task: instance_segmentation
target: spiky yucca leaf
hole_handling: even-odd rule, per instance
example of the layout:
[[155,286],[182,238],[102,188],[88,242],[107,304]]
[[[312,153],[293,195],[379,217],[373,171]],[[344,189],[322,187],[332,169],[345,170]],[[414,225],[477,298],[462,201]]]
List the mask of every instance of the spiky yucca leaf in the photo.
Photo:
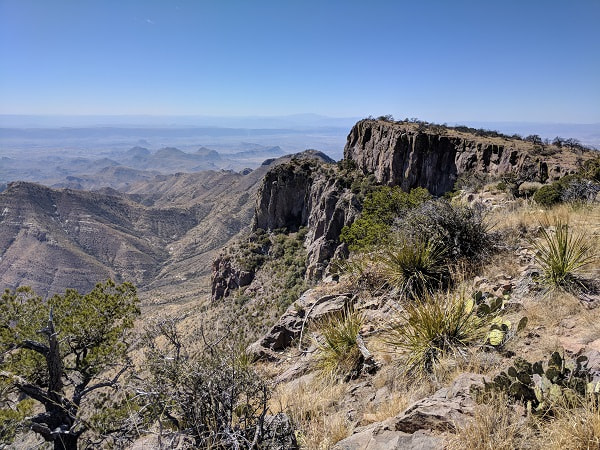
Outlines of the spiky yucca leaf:
[[360,313],[351,308],[347,308],[340,315],[331,315],[320,321],[317,326],[324,339],[323,343],[316,341],[319,351],[316,357],[317,367],[325,377],[338,378],[340,377],[345,378],[355,369],[359,363],[361,356],[357,341],[357,337],[363,324],[363,318]]
[[542,228],[542,242],[534,241],[533,244],[537,251],[536,259],[543,272],[542,280],[552,289],[559,289],[571,291],[584,287],[576,276],[583,267],[591,263],[594,259],[594,246],[593,241],[589,240],[582,234],[575,234],[569,228],[568,222],[563,222],[559,219],[554,219],[554,232],[548,231],[547,227]]
[[419,297],[426,293],[431,293],[435,289],[441,287],[448,279],[448,269],[445,259],[446,251],[441,245],[420,239],[412,241],[404,240],[400,242],[395,250],[388,250],[382,259],[385,269],[385,273],[390,283],[411,297]]
[[449,354],[464,354],[465,349],[469,346],[476,343],[483,343],[489,328],[489,318],[478,316],[472,300],[465,297],[464,293],[450,294],[433,296],[426,294],[423,298],[406,304],[402,315],[397,322],[393,324],[386,339],[387,344],[404,355],[408,371],[431,373],[436,362],[443,356]]

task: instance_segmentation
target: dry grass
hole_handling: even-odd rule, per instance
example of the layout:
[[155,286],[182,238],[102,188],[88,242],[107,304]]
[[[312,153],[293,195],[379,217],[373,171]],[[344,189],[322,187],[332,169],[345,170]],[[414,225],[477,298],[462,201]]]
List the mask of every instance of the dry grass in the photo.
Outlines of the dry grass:
[[496,396],[490,403],[477,406],[472,420],[457,428],[456,434],[450,437],[446,449],[451,450],[509,450],[531,448],[530,444],[534,436],[534,431],[523,418],[507,405],[506,399]]
[[540,434],[540,448],[555,450],[583,450],[600,449],[600,408],[597,401],[589,400],[582,408],[576,409],[571,409],[563,408],[558,410],[557,418],[545,426]]
[[271,411],[283,411],[289,415],[298,432],[299,445],[308,450],[322,450],[327,449],[350,434],[351,428],[347,420],[345,411],[341,410],[339,405],[347,390],[347,386],[341,383],[335,383],[316,378],[306,382],[300,381],[278,386],[273,393],[270,405]]
[[346,309],[339,315],[330,315],[325,318],[320,320],[316,325],[322,337],[324,342],[316,341],[319,351],[316,356],[316,366],[324,377],[344,379],[353,373],[360,370],[359,364],[361,359],[361,354],[358,347],[357,338],[364,321],[363,316],[357,311],[353,309]]
[[543,298],[538,298],[527,301],[526,305],[526,314],[530,320],[529,327],[540,326],[550,328],[558,326],[561,320],[571,316],[575,316],[581,313],[584,309],[581,305],[579,299],[575,296],[571,294],[558,292],[554,292]]
[[463,373],[470,373],[486,375],[491,375],[497,373],[506,363],[503,357],[497,352],[489,352],[483,351],[475,349],[468,349],[466,353],[458,358],[453,357],[450,355],[440,359],[434,369],[433,374],[433,379],[438,387],[444,386],[451,382]]
[[378,404],[369,403],[366,407],[360,425],[367,425],[371,423],[380,422],[400,414],[411,404],[411,394],[406,390],[405,392],[396,392],[390,393],[386,399]]

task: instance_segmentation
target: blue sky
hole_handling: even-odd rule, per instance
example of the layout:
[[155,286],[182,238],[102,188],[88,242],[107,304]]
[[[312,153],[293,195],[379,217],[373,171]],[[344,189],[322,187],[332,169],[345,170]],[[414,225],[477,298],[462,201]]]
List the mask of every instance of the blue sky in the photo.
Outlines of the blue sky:
[[413,117],[439,122],[465,121],[600,122],[600,0],[439,1],[215,0],[128,1],[124,0],[0,0],[0,114],[89,114],[208,115],[226,116],[313,113],[341,117],[393,114],[396,118]]

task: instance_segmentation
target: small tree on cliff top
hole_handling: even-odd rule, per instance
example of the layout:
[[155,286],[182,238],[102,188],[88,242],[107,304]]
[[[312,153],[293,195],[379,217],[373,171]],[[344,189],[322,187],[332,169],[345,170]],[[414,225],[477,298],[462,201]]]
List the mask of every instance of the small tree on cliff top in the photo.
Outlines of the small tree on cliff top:
[[[27,427],[55,445],[54,449],[75,449],[82,434],[90,430],[100,434],[118,431],[105,428],[109,420],[96,413],[105,407],[99,399],[109,402],[111,396],[91,395],[104,389],[117,388],[119,380],[127,369],[128,332],[139,312],[135,287],[127,282],[121,285],[109,281],[97,285],[90,293],[83,295],[72,289],[45,302],[29,288],[20,288],[13,292],[6,290],[2,296],[0,306],[0,417],[5,419],[0,434],[0,442],[11,442],[17,426]],[[29,417],[35,402],[39,402],[45,410]],[[85,405],[90,405],[92,409],[85,411]]]

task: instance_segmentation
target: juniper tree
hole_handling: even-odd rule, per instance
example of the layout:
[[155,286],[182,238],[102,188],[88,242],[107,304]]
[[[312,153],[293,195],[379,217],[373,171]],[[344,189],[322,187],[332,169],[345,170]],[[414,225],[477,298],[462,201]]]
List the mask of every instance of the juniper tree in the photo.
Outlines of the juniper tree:
[[[90,292],[84,295],[70,288],[64,295],[55,295],[46,302],[29,288],[19,288],[15,291],[5,290],[0,304],[0,416],[12,419],[3,425],[0,436],[4,443],[10,442],[18,426],[27,428],[39,434],[45,440],[53,443],[55,449],[76,449],[81,436],[92,429],[99,434],[117,431],[104,427],[108,422],[95,422],[94,413],[104,408],[99,398],[108,401],[116,396],[100,395],[102,390],[119,388],[119,382],[129,366],[127,355],[129,344],[127,335],[140,311],[135,287],[128,283],[117,285],[110,280],[99,284]],[[40,406],[34,409],[35,402]]]

